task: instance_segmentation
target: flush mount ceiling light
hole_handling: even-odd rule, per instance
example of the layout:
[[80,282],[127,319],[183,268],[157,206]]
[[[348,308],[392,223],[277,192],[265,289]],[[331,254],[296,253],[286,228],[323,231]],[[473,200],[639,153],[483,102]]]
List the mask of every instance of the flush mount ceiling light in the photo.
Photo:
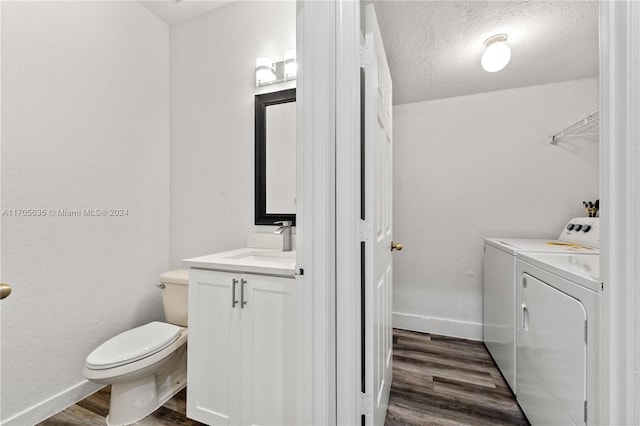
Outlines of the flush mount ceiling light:
[[496,72],[501,70],[509,63],[511,56],[511,51],[509,47],[506,43],[507,35],[503,34],[498,34],[489,38],[484,42],[486,49],[481,58],[481,65],[484,70],[488,72]]

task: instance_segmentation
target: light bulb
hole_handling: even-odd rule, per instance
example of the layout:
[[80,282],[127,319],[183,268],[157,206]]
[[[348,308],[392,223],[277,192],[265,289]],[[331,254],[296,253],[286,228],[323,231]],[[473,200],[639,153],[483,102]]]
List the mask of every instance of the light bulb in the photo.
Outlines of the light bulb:
[[297,73],[296,51],[293,47],[284,51],[284,71],[286,80],[296,78]]
[[273,59],[265,55],[261,55],[256,58],[256,86],[259,86],[260,84],[267,83],[274,81],[276,77]]
[[496,72],[501,70],[509,63],[511,56],[511,51],[509,47],[506,43],[507,35],[497,35],[492,37],[491,37],[485,41],[486,49],[481,58],[481,65],[484,70],[488,72]]

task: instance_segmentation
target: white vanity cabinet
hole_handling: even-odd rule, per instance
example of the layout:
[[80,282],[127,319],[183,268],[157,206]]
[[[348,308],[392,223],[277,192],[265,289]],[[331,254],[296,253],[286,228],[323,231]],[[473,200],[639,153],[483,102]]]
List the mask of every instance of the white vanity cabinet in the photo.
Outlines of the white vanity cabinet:
[[188,417],[210,425],[299,425],[301,362],[301,325],[299,319],[299,302],[298,281],[291,277],[280,277],[232,272],[211,271],[191,268],[189,282],[189,322],[187,412]]

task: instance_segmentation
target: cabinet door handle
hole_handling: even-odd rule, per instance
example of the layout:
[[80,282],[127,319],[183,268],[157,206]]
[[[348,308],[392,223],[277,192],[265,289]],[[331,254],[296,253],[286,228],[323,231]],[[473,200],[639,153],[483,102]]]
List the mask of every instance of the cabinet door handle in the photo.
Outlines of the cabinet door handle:
[[236,298],[236,286],[238,282],[238,280],[234,278],[232,280],[232,308],[235,308],[235,306],[238,302],[238,300]]
[[245,284],[248,282],[244,279],[241,279],[240,283],[241,297],[241,308],[242,310],[247,303],[244,298],[244,290]]

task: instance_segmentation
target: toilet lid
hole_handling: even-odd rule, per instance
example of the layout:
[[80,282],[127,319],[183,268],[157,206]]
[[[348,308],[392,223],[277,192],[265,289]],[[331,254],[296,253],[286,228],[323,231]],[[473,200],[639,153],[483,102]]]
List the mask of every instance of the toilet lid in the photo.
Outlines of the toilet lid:
[[178,339],[182,327],[162,322],[151,322],[151,323],[126,331],[112,338],[101,345],[88,355],[86,359],[86,366],[90,369],[107,369],[130,363],[147,357],[162,350]]

